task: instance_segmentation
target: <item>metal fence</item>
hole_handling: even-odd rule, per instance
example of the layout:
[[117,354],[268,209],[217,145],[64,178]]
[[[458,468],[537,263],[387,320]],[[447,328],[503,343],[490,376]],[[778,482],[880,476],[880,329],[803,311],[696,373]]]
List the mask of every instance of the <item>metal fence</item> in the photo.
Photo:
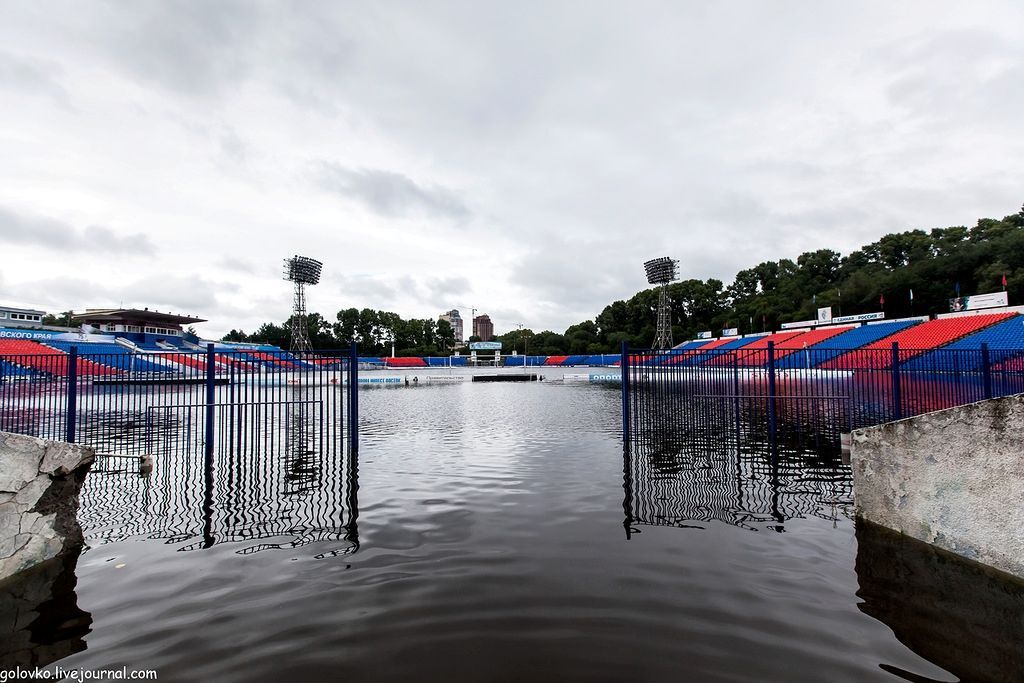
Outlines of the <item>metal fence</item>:
[[623,439],[729,437],[736,442],[765,440],[776,446],[779,442],[838,444],[840,434],[857,428],[995,397],[1024,392],[1024,350],[990,350],[985,344],[974,350],[903,349],[896,344],[884,349],[797,349],[778,347],[769,341],[763,348],[679,351],[623,350],[622,379]]
[[205,351],[141,352],[109,348],[103,353],[89,353],[87,343],[64,352],[0,356],[0,430],[93,446],[99,453],[134,456],[176,452],[277,453],[311,452],[326,453],[358,448],[358,365],[354,348],[345,351],[304,354],[250,350],[220,350],[209,344]]
[[840,435],[859,427],[1024,391],[1024,350],[966,350],[905,349],[896,345],[883,349],[792,349],[766,342],[762,347],[680,351],[622,350],[622,396],[624,509],[627,538],[645,525],[697,526],[714,520],[746,528],[783,531],[787,519],[814,516],[835,521],[848,513],[853,492],[849,472],[840,455]]

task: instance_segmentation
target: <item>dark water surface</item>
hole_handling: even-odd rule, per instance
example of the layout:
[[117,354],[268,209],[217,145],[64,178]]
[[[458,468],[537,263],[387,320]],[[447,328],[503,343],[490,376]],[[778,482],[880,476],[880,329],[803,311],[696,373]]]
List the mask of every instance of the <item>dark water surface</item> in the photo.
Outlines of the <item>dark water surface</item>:
[[[782,474],[765,469],[755,456],[730,460],[718,452],[634,452],[624,462],[617,388],[544,384],[470,384],[361,391],[362,447],[358,462],[299,449],[255,461],[219,456],[212,474],[198,462],[158,462],[151,476],[91,473],[83,513],[90,548],[59,578],[40,574],[39,582],[59,582],[61,594],[35,589],[52,625],[63,608],[75,618],[22,637],[21,661],[70,667],[157,669],[161,680],[280,681],[284,676],[352,680],[596,680],[819,681],[999,679],[1012,671],[1021,643],[1024,590],[967,579],[942,603],[949,563],[856,528],[850,518],[848,478],[830,459],[786,457]],[[950,636],[938,649],[930,630]],[[972,618],[990,627],[979,634]]]

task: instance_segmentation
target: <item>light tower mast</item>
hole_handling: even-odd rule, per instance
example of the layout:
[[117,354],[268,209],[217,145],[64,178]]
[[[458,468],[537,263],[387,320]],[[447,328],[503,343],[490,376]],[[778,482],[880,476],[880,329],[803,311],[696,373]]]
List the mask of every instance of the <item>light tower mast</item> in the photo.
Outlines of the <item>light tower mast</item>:
[[655,339],[652,344],[652,349],[669,349],[673,347],[673,342],[671,320],[671,308],[667,293],[667,285],[678,278],[678,261],[667,256],[650,260],[644,263],[645,272],[649,283],[660,286]]
[[309,339],[305,297],[305,286],[319,283],[323,262],[310,258],[296,255],[284,260],[284,270],[283,279],[294,283],[293,309],[290,326],[291,352],[306,353],[312,351],[312,345]]

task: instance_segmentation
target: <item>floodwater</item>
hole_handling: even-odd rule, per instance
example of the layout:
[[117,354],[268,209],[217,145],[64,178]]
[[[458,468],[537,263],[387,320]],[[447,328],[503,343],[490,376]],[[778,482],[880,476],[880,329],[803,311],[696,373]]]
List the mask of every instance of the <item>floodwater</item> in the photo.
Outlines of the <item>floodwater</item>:
[[624,453],[618,387],[548,382],[518,384],[440,383],[361,390],[361,449],[358,455],[321,453],[300,437],[291,448],[258,457],[219,453],[211,468],[191,454],[157,460],[151,475],[139,477],[128,462],[106,461],[88,478],[81,511],[89,548],[79,557],[34,573],[21,585],[0,590],[0,614],[18,613],[8,645],[0,649],[3,664],[95,669],[156,669],[160,680],[327,680],[514,681],[535,680],[854,681],[1013,680],[1024,665],[1024,587],[851,521],[849,474],[834,454],[784,450],[774,456],[721,443],[671,444],[641,439]]

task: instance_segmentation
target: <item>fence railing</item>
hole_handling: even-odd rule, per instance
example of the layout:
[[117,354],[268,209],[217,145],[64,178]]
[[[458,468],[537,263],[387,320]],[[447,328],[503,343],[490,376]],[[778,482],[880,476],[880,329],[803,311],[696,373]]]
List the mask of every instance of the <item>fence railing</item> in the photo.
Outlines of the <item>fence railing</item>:
[[0,355],[0,430],[93,446],[102,453],[139,456],[162,450],[291,451],[310,448],[323,452],[358,447],[358,364],[354,348],[345,351],[310,354],[215,348],[211,343],[204,351],[115,352],[89,353],[87,343],[64,352]]
[[623,346],[622,381],[623,438],[627,441],[652,435],[723,433],[737,438],[763,438],[775,444],[780,438],[819,439],[837,443],[840,432],[990,398],[1024,392],[1024,349],[1002,349],[946,350],[902,348],[895,343],[884,349],[800,349],[777,347],[770,341],[762,348],[699,351],[631,350]]

